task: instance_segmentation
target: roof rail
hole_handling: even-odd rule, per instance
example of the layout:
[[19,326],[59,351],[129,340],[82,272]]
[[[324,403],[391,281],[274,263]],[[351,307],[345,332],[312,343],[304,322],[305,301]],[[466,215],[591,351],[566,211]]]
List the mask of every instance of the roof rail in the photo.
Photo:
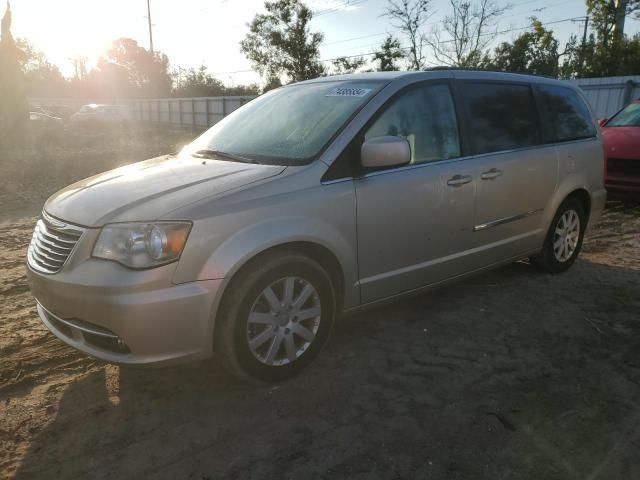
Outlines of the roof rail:
[[423,71],[440,71],[444,70],[459,71],[471,71],[493,73],[503,73],[517,75],[521,75],[537,77],[551,79],[558,79],[552,76],[539,74],[535,74],[524,72],[519,72],[504,70],[486,68],[472,67],[461,67],[439,66],[425,68]]

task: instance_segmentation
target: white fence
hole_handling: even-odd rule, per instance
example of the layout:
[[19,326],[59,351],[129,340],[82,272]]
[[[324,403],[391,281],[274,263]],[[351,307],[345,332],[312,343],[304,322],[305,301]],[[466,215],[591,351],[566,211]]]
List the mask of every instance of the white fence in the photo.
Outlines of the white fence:
[[[224,97],[170,98],[126,100],[115,103],[126,104],[130,109],[132,117],[138,121],[155,123],[203,130],[213,125],[230,113],[256,97],[253,96],[230,96]],[[630,76],[591,78],[567,80],[577,85],[583,90],[598,118],[608,118],[626,105],[632,100],[640,97],[640,76]],[[51,99],[31,98],[29,103],[43,107],[52,106],[64,106],[68,108],[77,109],[80,105],[91,102],[87,101],[63,99]]]
[[254,96],[228,96],[226,97],[206,97],[150,99],[132,100],[131,105],[131,111],[133,118],[139,121],[165,124],[180,127],[187,127],[199,129],[205,129],[213,125],[229,114],[254,98]]
[[575,83],[584,91],[587,98],[598,118],[608,118],[635,99],[640,98],[640,76],[621,76],[617,77],[588,78],[573,80],[571,82]]

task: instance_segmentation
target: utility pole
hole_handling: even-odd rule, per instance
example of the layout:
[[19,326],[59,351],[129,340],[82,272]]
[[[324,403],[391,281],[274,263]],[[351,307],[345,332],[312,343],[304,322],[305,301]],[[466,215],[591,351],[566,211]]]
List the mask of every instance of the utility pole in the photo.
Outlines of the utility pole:
[[616,38],[622,38],[624,34],[625,21],[626,15],[626,11],[629,0],[614,0],[615,14],[615,25],[614,29]]
[[150,0],[147,0],[147,4],[148,14],[147,18],[148,18],[149,41],[150,43],[150,51],[153,55],[154,51],[153,43],[152,26],[151,14],[150,5]]
[[585,16],[584,19],[584,26],[582,44],[583,49],[586,45],[588,29],[589,20],[589,16]]

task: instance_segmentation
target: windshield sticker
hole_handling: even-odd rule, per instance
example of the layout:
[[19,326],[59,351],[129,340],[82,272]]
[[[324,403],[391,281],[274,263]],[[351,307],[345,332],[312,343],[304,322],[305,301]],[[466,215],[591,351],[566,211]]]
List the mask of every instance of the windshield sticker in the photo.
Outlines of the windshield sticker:
[[360,88],[348,87],[337,87],[329,91],[325,96],[328,97],[363,97],[370,93],[371,89]]

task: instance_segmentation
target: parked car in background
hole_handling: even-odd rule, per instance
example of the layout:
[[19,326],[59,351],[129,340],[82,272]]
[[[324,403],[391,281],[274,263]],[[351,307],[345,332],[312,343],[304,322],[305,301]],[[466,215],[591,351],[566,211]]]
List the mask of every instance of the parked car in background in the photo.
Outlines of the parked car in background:
[[600,121],[605,152],[606,169],[605,174],[605,185],[607,189],[618,191],[631,191],[640,192],[640,98],[627,106],[609,119]]
[[131,118],[129,113],[126,107],[116,105],[94,104],[89,104],[81,107],[78,112],[71,115],[70,120],[72,126],[77,127],[100,126],[124,126],[130,122]]
[[40,111],[29,111],[29,129],[36,135],[61,135],[64,131],[64,123],[63,119]]
[[603,148],[595,120],[580,89],[559,81],[525,75],[457,70],[436,70],[423,72],[387,72],[319,78],[271,90],[232,113],[174,156],[166,156],[123,167],[71,185],[47,200],[28,250],[28,277],[42,322],[59,338],[78,349],[105,360],[125,364],[165,364],[217,356],[238,377],[262,381],[279,381],[296,373],[322,351],[338,314],[378,304],[527,257],[549,273],[565,272],[578,257],[585,231],[598,220],[607,198],[603,183]]

